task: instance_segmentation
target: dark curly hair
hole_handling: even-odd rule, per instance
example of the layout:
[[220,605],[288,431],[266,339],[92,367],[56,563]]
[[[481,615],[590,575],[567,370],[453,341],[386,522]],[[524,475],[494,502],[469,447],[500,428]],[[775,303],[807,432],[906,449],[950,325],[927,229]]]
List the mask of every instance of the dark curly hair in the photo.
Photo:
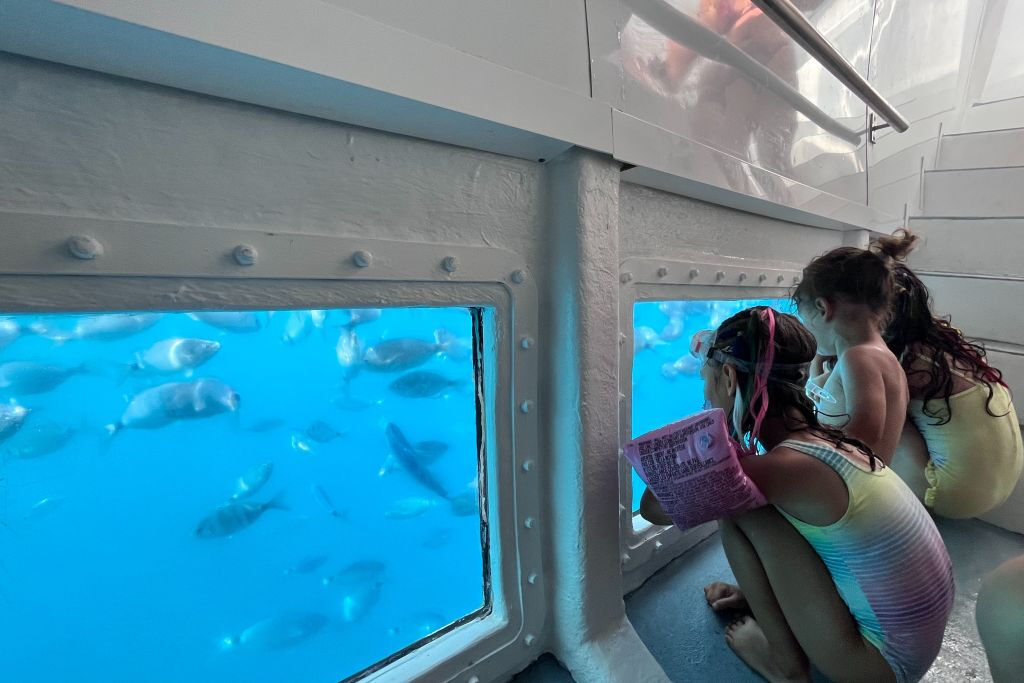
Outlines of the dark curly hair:
[[[820,423],[814,403],[806,394],[803,388],[807,378],[806,368],[816,354],[816,343],[814,337],[794,316],[772,310],[775,318],[774,357],[770,378],[767,384],[768,398],[767,416],[780,417],[789,431],[807,431],[822,438],[838,448],[843,443],[852,445],[868,455],[871,469],[875,469],[876,457],[871,448],[859,440],[847,436],[840,429]],[[770,332],[761,313],[768,307],[756,306],[742,311],[725,320],[718,328],[709,358],[710,363],[720,364],[712,358],[714,351],[720,351],[742,362],[746,367],[734,366],[738,377],[738,386],[744,406],[748,406],[754,392],[755,376],[750,370],[766,356]],[[753,428],[752,417],[746,414],[740,427],[747,433]]]
[[[952,418],[951,396],[954,384],[952,371],[956,369],[967,372],[985,384],[988,390],[987,411],[992,417],[1001,417],[992,412],[991,407],[995,383],[1006,387],[1001,371],[988,364],[984,346],[967,340],[959,330],[952,326],[949,319],[935,316],[932,309],[930,293],[925,285],[910,268],[903,264],[896,264],[893,271],[898,290],[893,303],[893,314],[883,336],[891,351],[899,358],[908,378],[914,375],[925,375],[928,379],[922,390],[925,415],[936,420],[935,425],[947,424]],[[932,359],[929,369],[914,369],[913,365],[919,356],[905,351],[914,346],[923,347]],[[929,408],[929,402],[935,399],[942,399],[944,407]]]
[[828,300],[849,302],[866,305],[876,316],[882,329],[887,322],[896,290],[893,269],[895,263],[905,258],[919,238],[909,231],[902,230],[892,236],[878,239],[867,249],[847,246],[836,248],[812,260],[803,270],[802,277],[792,296],[796,304],[810,302],[820,297]]

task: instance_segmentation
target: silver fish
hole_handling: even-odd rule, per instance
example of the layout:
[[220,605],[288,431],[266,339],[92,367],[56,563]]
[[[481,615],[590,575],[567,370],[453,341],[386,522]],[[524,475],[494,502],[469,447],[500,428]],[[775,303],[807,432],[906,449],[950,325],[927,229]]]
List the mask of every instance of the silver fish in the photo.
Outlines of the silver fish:
[[230,498],[235,500],[250,497],[259,491],[269,480],[273,472],[273,462],[266,462],[252,468],[238,478],[235,491]]
[[20,337],[21,333],[21,327],[16,321],[9,318],[0,318],[0,351]]
[[398,395],[409,398],[431,398],[437,396],[454,387],[460,386],[461,382],[447,378],[437,373],[429,371],[413,371],[403,375],[389,384],[389,389]]
[[362,359],[362,342],[353,328],[346,328],[341,331],[335,350],[338,362],[341,367],[347,370],[349,375],[353,375],[358,367]]
[[642,326],[634,330],[634,355],[648,349],[653,349],[666,343],[660,338],[657,332],[651,328],[646,326]]
[[314,441],[318,443],[327,443],[343,435],[325,422],[321,420],[316,420],[306,429],[305,434]]
[[31,331],[37,334],[59,342],[71,340],[95,340],[108,341],[120,339],[133,335],[155,325],[163,316],[158,313],[113,313],[87,316],[80,318],[72,330],[68,331],[57,330],[45,322],[33,323],[30,327]]
[[0,403],[0,443],[14,435],[22,426],[30,411],[26,408],[12,401],[8,403]]
[[334,585],[346,587],[375,582],[381,579],[386,568],[383,563],[373,560],[360,560],[351,563],[334,574],[322,580],[323,585]]
[[197,525],[195,535],[201,538],[211,538],[229,536],[253,524],[268,510],[272,509],[287,510],[278,498],[265,502],[231,502],[220,505]]
[[380,372],[398,372],[411,369],[423,364],[436,355],[446,352],[458,343],[453,334],[445,329],[436,329],[434,335],[434,342],[413,338],[404,338],[381,341],[367,349],[363,357],[364,363],[368,369]]
[[264,327],[264,319],[257,312],[249,311],[204,311],[187,314],[193,319],[230,332],[256,332]]
[[450,501],[452,512],[455,516],[478,516],[480,511],[479,504],[479,497],[477,491],[465,491],[451,497]]
[[331,500],[324,488],[320,485],[315,484],[310,487],[311,493],[317,503],[329,514],[333,517],[343,519],[347,517],[346,513],[338,510]]
[[4,363],[0,363],[0,389],[10,394],[21,395],[45,393],[55,388],[73,376],[86,372],[86,365],[82,365],[70,367],[64,367],[28,361],[11,361]]
[[671,319],[684,317],[687,309],[687,305],[692,302],[680,301],[663,301],[658,304],[659,310],[665,315]]
[[146,429],[160,428],[179,420],[209,417],[223,413],[237,411],[241,399],[236,391],[226,384],[214,379],[200,379],[187,382],[175,382],[167,383],[142,391],[133,398],[118,422],[107,425],[107,431],[112,435],[125,428]]
[[309,574],[315,571],[324,565],[329,558],[325,555],[315,555],[306,558],[284,570],[285,575],[294,574]]
[[384,513],[385,517],[393,519],[408,519],[420,516],[431,509],[437,506],[437,500],[420,497],[410,497],[401,499],[394,501]]
[[379,320],[382,314],[382,309],[369,308],[367,309],[349,309],[348,314],[349,318],[345,325],[350,328],[359,325]]
[[416,481],[429,490],[447,500],[449,496],[444,487],[426,465],[419,460],[416,450],[395,424],[389,423],[385,429],[385,434],[390,446],[392,453],[405,469]]
[[662,375],[667,379],[674,379],[680,375],[689,376],[695,376],[700,373],[701,365],[701,361],[688,354],[681,357],[674,362],[663,364],[661,368]]
[[293,449],[299,452],[312,455],[317,453],[318,449],[314,440],[306,435],[301,433],[292,433],[290,440],[290,444]]
[[61,507],[65,501],[64,497],[56,496],[49,496],[42,498],[32,505],[28,512],[22,517],[25,519],[36,519],[44,517],[50,514]]
[[212,358],[220,349],[220,343],[215,341],[191,338],[172,338],[157,342],[144,351],[136,353],[133,369],[167,373],[182,371],[190,373],[197,367]]
[[76,429],[67,425],[47,421],[38,423],[30,423],[28,427],[22,429],[8,450],[9,455],[15,458],[28,459],[50,454],[62,449],[73,437],[76,433]]
[[660,339],[666,342],[670,342],[678,340],[682,335],[685,328],[685,324],[681,318],[672,318],[665,326],[659,335]]
[[325,317],[325,312],[320,310],[291,311],[286,322],[282,340],[286,343],[295,344],[309,336],[315,329],[323,329]]
[[328,617],[316,612],[289,612],[284,614],[260,620],[242,631],[238,635],[225,638],[222,643],[224,648],[245,647],[266,650],[280,650],[295,646],[322,630],[329,622]]
[[375,582],[349,587],[343,594],[340,607],[342,621],[349,623],[357,622],[367,615],[378,600],[381,589],[384,585],[382,581]]
[[[424,465],[429,466],[436,462],[449,448],[448,444],[438,441],[428,441],[417,442],[413,447],[417,458]],[[386,457],[378,472],[378,476],[384,476],[399,468],[399,463],[395,457],[389,453]]]

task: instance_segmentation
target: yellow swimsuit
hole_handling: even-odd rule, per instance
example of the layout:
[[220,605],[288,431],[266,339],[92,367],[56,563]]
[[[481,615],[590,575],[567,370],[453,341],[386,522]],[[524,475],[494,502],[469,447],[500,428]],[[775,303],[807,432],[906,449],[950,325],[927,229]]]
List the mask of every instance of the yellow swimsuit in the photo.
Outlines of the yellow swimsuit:
[[[925,469],[925,476],[929,484],[924,500],[926,505],[942,516],[954,518],[977,517],[1003,503],[1013,491],[1024,466],[1024,447],[1018,421],[1009,391],[1001,384],[992,384],[993,396],[990,403],[988,387],[952,368],[952,373],[976,383],[973,387],[950,396],[951,418],[946,424],[936,425],[937,419],[925,414],[925,401],[918,399],[910,400],[907,416],[920,432],[927,446],[930,460]],[[946,415],[945,403],[940,398],[928,401],[929,412],[942,416]]]

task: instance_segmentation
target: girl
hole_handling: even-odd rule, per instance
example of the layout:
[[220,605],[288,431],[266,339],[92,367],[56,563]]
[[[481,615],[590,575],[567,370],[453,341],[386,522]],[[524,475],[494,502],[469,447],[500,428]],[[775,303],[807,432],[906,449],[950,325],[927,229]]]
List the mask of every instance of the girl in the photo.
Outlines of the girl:
[[817,341],[817,354],[807,389],[815,397],[821,422],[843,429],[848,435],[868,445],[886,466],[891,463],[902,433],[909,397],[906,379],[898,360],[886,345],[882,332],[887,321],[895,292],[892,263],[910,250],[917,236],[906,234],[901,237],[882,240],[872,249],[840,247],[814,259],[805,269],[793,296],[801,320]]
[[[768,453],[741,459],[742,467],[771,504],[720,523],[724,548],[739,587],[716,582],[704,588],[707,600],[715,611],[733,607],[751,611],[727,629],[726,641],[747,664],[770,681],[810,681],[809,663],[835,681],[916,681],[922,677],[938,653],[954,595],[951,563],[931,518],[902,481],[873,455],[871,449],[832,427],[820,424],[803,387],[815,350],[815,340],[794,317],[757,306],[727,319],[704,347],[702,372],[708,404],[725,410],[747,452],[758,442]],[[646,507],[654,522],[664,521],[663,513],[649,496]]]
[[930,306],[930,295],[924,283],[905,265],[899,264],[894,268],[897,290],[892,319],[884,335],[889,346],[900,359],[909,384],[908,424],[892,466],[931,510],[946,517],[963,518],[979,516],[1001,504],[1010,496],[1024,466],[1024,446],[1012,400],[1000,371],[988,365],[984,348],[968,341],[946,320],[935,317]]

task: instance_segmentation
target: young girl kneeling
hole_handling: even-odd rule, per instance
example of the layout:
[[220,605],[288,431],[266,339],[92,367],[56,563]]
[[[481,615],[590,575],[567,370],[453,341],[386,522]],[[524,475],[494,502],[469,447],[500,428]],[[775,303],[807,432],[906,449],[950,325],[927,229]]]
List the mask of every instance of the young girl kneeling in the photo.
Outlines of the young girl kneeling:
[[707,402],[731,415],[740,442],[759,442],[768,453],[740,459],[745,472],[763,493],[770,505],[721,522],[722,543],[739,587],[716,582],[704,590],[713,609],[744,608],[752,613],[729,626],[725,638],[740,657],[770,681],[809,680],[809,663],[835,681],[917,681],[925,674],[939,651],[953,599],[952,565],[933,521],[906,485],[863,444],[819,422],[802,386],[816,351],[814,338],[795,318],[760,306],[740,313],[723,322],[706,348],[702,371]]

